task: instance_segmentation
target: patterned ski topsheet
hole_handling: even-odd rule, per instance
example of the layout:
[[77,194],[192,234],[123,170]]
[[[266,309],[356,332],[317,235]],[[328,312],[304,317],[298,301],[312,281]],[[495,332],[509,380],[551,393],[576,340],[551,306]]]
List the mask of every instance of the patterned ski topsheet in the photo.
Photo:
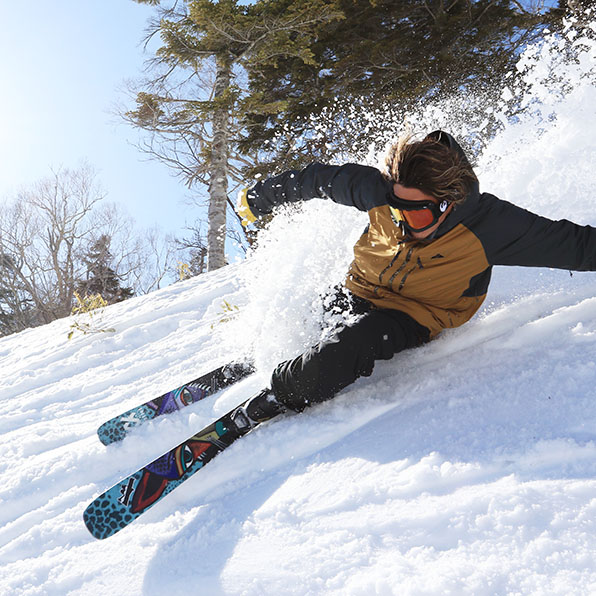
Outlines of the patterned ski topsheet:
[[195,473],[238,438],[253,428],[257,424],[249,424],[241,408],[235,408],[176,447],[118,483],[96,498],[85,510],[83,516],[85,524],[92,535],[98,539],[105,539],[125,527]]
[[107,421],[100,426],[97,431],[100,441],[105,445],[123,440],[131,430],[159,416],[177,411],[209,396],[225,387],[237,382],[253,373],[254,369],[251,363],[229,363],[217,368],[182,386],[125,412]]

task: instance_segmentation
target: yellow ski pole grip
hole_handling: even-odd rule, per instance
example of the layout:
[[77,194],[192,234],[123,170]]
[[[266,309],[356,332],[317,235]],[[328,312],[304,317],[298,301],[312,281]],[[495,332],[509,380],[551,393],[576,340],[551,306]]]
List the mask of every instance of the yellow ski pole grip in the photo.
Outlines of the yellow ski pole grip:
[[248,190],[249,189],[245,188],[238,193],[237,208],[237,212],[241,219],[241,223],[245,227],[254,222],[257,218],[253,213],[248,203],[247,196]]

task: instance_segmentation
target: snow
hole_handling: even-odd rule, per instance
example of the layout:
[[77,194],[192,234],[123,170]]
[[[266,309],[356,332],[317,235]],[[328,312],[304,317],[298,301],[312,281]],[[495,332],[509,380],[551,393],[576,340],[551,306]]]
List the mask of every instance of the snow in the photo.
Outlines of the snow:
[[[238,442],[123,531],[103,542],[92,539],[81,520],[85,506],[106,488],[186,438],[266,384],[272,367],[281,359],[295,355],[321,337],[334,320],[324,317],[321,296],[341,280],[351,259],[351,247],[366,222],[366,215],[322,201],[280,212],[248,261],[107,308],[94,324],[117,331],[66,338],[73,320],[67,319],[0,339],[0,594],[36,595],[173,594],[257,595],[596,594],[596,274],[537,269],[497,268],[483,310],[466,326],[445,333],[432,343],[378,364],[372,377],[359,380],[335,399],[300,414],[269,422]],[[595,224],[596,144],[594,45],[582,44],[582,59],[563,64],[554,38],[519,61],[538,101],[532,113],[505,127],[484,152],[477,167],[483,188],[544,215]],[[96,438],[95,429],[109,417],[173,388],[226,361],[248,354],[257,361],[257,374],[213,397],[137,430],[122,443],[105,448]],[[557,82],[547,78],[556,62]]]

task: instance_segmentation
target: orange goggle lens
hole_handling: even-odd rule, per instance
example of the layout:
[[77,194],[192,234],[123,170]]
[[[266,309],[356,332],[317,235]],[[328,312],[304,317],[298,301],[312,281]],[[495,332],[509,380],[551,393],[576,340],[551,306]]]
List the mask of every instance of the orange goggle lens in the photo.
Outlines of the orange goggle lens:
[[403,217],[412,229],[420,229],[428,227],[435,223],[435,217],[432,211],[425,207],[424,209],[408,211],[402,211]]
[[413,231],[422,231],[431,227],[439,220],[441,216],[447,209],[449,204],[447,201],[443,201],[439,204],[429,201],[410,201],[395,197],[392,202],[394,203],[390,208],[396,220],[402,221]]
[[425,208],[414,210],[401,210],[394,207],[390,207],[397,222],[403,220],[412,230],[421,230],[433,225],[436,221],[435,214],[430,209]]

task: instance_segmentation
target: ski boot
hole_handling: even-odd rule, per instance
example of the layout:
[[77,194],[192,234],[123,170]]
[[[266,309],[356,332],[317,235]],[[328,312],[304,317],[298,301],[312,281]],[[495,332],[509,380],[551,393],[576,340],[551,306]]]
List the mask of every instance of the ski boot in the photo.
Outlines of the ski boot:
[[268,388],[263,390],[258,394],[245,402],[232,413],[231,418],[240,435],[245,434],[257,425],[278,415],[285,412],[286,408],[278,402],[272,390]]

